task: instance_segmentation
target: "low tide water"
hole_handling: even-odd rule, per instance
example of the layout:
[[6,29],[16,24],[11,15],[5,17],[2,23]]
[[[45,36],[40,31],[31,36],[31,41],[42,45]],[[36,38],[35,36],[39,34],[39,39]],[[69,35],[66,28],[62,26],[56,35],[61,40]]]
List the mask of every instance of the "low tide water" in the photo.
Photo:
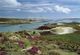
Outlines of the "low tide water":
[[12,32],[25,30],[32,30],[38,28],[38,27],[48,23],[49,22],[33,22],[35,23],[27,24],[22,24],[14,25],[4,24],[0,24],[0,32]]

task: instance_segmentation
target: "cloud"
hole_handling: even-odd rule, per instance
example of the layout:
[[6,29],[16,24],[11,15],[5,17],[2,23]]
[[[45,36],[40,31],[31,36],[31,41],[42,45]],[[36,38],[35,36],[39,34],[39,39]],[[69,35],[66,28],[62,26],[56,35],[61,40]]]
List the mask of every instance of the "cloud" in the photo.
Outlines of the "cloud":
[[46,9],[43,9],[51,12],[55,11],[53,9],[53,7],[43,7]]
[[52,12],[53,10],[53,5],[55,4],[43,3],[45,4],[40,3],[42,4],[32,4],[28,3],[30,4],[25,4],[21,9],[26,11],[27,12],[37,13],[44,12]]
[[16,9],[16,11],[21,11],[21,9]]
[[16,0],[2,0],[0,1],[0,5],[2,5],[4,7],[14,7],[21,6],[21,3]]
[[30,12],[38,13],[41,12],[55,12],[53,11],[58,12],[59,12],[67,14],[71,12],[72,10],[69,8],[58,5],[47,3],[43,4],[26,4],[25,8],[27,8],[27,11]]
[[71,9],[63,7],[63,6],[56,5],[55,3],[50,3],[47,1],[45,0],[43,3],[43,0],[41,0],[42,2],[34,4],[35,3],[31,3],[25,2],[27,3],[22,3],[17,0],[1,0],[0,3],[0,4],[2,8],[0,8],[1,9],[10,11],[8,10],[12,11],[10,10],[14,11],[18,12],[16,11],[21,12],[19,11],[24,12],[28,12],[32,13],[30,12],[34,13],[38,13],[43,12],[41,13],[46,12],[54,12],[56,9],[56,12],[59,12],[67,14],[71,12]]
[[46,16],[49,17],[47,16],[55,17],[59,17],[63,16],[61,17],[67,16],[65,17],[70,16],[79,16],[77,14],[79,13],[80,9],[80,0],[0,0],[0,17],[2,15],[6,16],[4,15],[9,15],[9,17],[12,13],[12,16],[32,16],[30,15],[35,16]]
[[36,13],[40,12],[44,12],[44,9],[42,8],[37,7],[39,8],[29,10],[29,12]]
[[54,6],[55,11],[59,12],[63,12],[63,13],[67,14],[71,12],[71,9],[61,6],[57,5]]

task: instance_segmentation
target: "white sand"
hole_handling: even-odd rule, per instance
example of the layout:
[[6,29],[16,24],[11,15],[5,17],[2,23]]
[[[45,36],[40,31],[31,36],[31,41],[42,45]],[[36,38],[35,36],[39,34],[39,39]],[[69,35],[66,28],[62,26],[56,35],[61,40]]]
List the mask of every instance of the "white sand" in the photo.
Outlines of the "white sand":
[[[52,30],[55,34],[66,34],[73,33],[77,30],[71,27],[55,27],[57,28],[53,28]],[[53,31],[53,30],[54,30],[55,31]]]

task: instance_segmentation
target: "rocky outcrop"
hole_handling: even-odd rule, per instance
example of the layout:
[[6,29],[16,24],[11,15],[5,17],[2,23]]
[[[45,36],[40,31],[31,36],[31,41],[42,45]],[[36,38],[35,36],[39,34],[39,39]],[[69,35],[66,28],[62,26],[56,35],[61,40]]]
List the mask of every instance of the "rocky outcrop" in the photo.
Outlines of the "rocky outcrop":
[[36,29],[41,30],[45,30],[52,29],[50,27],[46,26],[40,26],[40,27]]

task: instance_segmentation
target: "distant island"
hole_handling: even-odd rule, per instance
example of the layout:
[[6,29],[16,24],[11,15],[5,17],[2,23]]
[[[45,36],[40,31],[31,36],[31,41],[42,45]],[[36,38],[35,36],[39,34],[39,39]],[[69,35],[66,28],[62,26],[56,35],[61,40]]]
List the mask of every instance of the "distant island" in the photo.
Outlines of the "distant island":
[[22,24],[27,23],[31,23],[37,20],[27,19],[23,19],[11,18],[0,18],[0,24]]

